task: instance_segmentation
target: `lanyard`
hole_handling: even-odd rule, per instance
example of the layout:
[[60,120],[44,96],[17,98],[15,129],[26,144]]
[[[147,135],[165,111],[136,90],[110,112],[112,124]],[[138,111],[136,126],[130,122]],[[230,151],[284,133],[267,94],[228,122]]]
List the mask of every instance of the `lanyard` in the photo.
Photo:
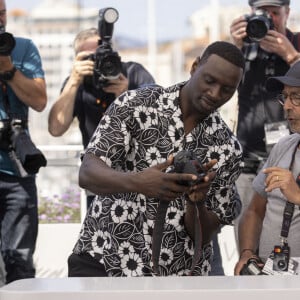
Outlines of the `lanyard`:
[[[286,240],[288,236],[289,230],[293,215],[294,211],[295,204],[292,203],[288,201],[286,201],[285,207],[283,215],[282,227],[281,230],[281,236],[286,242]],[[296,154],[296,152],[300,144],[300,141],[299,141],[294,149],[289,169],[291,171],[293,166]],[[300,187],[300,173],[299,173],[296,179],[296,181]]]

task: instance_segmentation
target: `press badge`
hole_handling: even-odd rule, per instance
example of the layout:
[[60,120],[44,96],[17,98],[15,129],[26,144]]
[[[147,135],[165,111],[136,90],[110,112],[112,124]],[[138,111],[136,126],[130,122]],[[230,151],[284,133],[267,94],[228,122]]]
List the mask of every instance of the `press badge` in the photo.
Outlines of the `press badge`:
[[289,135],[290,133],[288,126],[288,122],[286,121],[282,121],[280,122],[268,123],[264,125],[265,135],[265,140],[267,151],[268,153],[274,145],[283,137]]

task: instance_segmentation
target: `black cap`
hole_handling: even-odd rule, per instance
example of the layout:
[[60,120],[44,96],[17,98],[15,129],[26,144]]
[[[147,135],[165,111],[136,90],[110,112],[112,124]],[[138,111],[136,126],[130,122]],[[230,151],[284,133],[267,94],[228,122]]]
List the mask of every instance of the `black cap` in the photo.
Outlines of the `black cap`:
[[300,60],[293,65],[292,66],[284,76],[271,77],[267,80],[266,84],[266,88],[271,91],[279,91],[283,90],[285,84],[286,85],[293,87],[300,87]]
[[251,7],[256,7],[254,8],[265,6],[279,6],[290,5],[290,0],[248,0],[248,2]]

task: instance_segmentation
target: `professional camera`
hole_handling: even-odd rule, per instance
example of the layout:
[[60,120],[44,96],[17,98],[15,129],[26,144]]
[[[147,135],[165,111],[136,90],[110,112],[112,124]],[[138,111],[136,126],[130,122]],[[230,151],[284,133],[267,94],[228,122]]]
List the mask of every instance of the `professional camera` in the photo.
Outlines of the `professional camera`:
[[202,164],[198,158],[196,157],[195,153],[187,150],[181,150],[174,158],[173,167],[171,172],[176,173],[186,173],[193,174],[197,175],[198,179],[195,181],[191,182],[185,181],[181,181],[180,184],[185,185],[193,185],[198,183],[203,182],[203,179],[206,174],[206,172]]
[[[121,58],[117,52],[112,50],[111,43],[112,36],[113,34],[114,24],[118,19],[119,15],[117,10],[113,8],[110,7],[99,10],[98,32],[100,37],[99,44],[96,50],[96,52],[88,57],[95,62],[92,81],[95,88],[100,89],[104,87],[109,84],[109,80],[116,79],[118,78],[122,70]],[[90,80],[90,78],[86,78],[85,80]]]
[[41,166],[46,166],[47,162],[42,152],[35,146],[30,137],[27,133],[25,129],[27,126],[27,122],[19,119],[15,119],[11,120],[0,120],[0,149],[7,151],[18,172],[21,177],[25,177],[29,174],[36,174]]
[[246,29],[247,35],[246,41],[258,42],[265,37],[265,36],[270,29],[274,29],[274,26],[273,21],[270,15],[264,10],[257,9],[253,14],[249,16],[247,15],[246,17],[247,25]]
[[246,262],[240,272],[240,275],[262,275],[264,274],[262,270],[263,270],[263,263],[259,257],[255,256],[253,256]]
[[2,24],[0,27],[0,55],[5,56],[9,56],[14,48],[16,43],[14,38],[12,34],[7,32],[5,32],[5,28]]
[[275,245],[274,248],[273,271],[288,271],[289,267],[290,251],[289,247],[287,243],[285,243],[281,246],[279,245]]

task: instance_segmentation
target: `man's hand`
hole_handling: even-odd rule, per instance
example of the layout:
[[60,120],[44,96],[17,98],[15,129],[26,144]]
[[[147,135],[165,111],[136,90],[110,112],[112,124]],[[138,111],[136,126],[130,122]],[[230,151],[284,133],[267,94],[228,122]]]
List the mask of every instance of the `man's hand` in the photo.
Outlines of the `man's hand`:
[[288,63],[289,63],[296,57],[298,53],[292,44],[285,35],[282,34],[274,30],[269,30],[267,34],[260,42],[260,47],[264,50],[270,53],[274,53],[281,57]]
[[235,45],[240,49],[243,47],[243,40],[247,35],[246,31],[247,23],[245,16],[241,16],[240,18],[234,19],[230,27],[230,30],[231,36]]
[[85,76],[89,76],[93,75],[94,65],[94,61],[86,58],[94,52],[87,51],[83,51],[78,53],[73,64],[72,73],[71,71],[70,79],[72,83],[78,86],[82,83]]
[[139,178],[137,179],[139,183],[137,187],[137,192],[141,193],[149,197],[153,197],[169,201],[171,201],[185,193],[191,192],[191,187],[186,185],[180,184],[180,182],[185,181],[189,182],[197,180],[197,176],[193,174],[179,173],[166,173],[165,170],[172,164],[173,160],[173,156],[170,156],[166,162],[158,164],[155,166],[146,169],[136,174]]
[[3,73],[10,70],[14,67],[10,56],[4,56],[0,55],[0,73]]
[[300,188],[296,182],[292,173],[292,172],[286,169],[281,168],[277,167],[271,167],[263,170],[263,173],[267,174],[267,179],[266,177],[265,184],[266,188],[265,190],[266,192],[270,192],[277,188],[279,188],[284,196],[291,202],[300,205]]
[[124,92],[128,90],[129,80],[121,73],[119,77],[116,79],[110,80],[108,85],[102,88],[107,93],[111,93],[115,95],[115,97],[121,96],[120,95]]
[[215,178],[216,172],[212,171],[211,170],[213,166],[217,163],[217,159],[214,159],[203,165],[204,168],[206,172],[206,174],[203,179],[203,182],[191,186],[191,188],[188,194],[189,199],[193,202],[195,202],[204,201],[207,193],[211,184],[212,180]]

